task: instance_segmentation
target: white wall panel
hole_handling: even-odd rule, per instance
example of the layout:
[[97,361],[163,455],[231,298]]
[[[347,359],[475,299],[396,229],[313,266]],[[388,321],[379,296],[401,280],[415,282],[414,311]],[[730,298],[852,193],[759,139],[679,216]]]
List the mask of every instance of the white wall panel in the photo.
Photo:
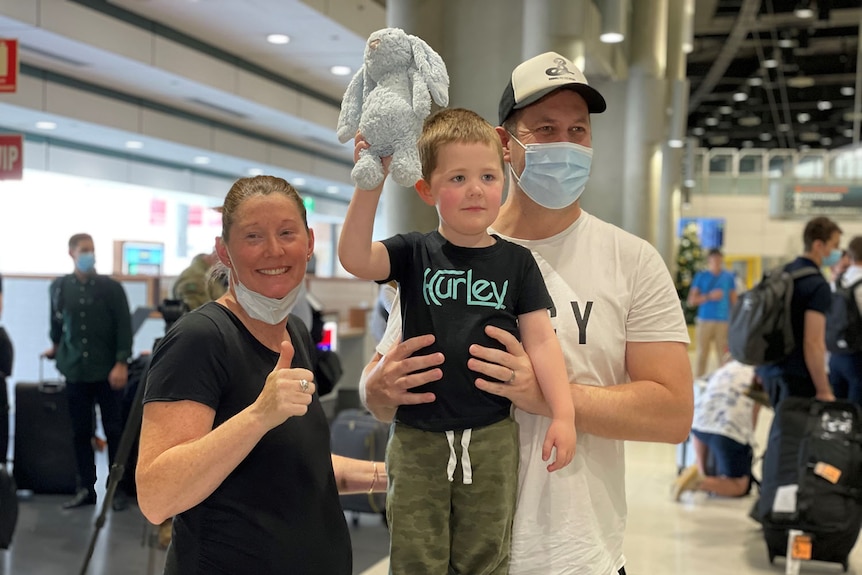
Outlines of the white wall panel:
[[34,3],[40,5],[40,27],[86,44],[146,63],[151,63],[151,42],[152,34],[139,28],[71,2],[58,0],[42,0],[41,3],[33,0],[16,0],[22,3]]
[[192,187],[191,170],[181,170],[152,165],[130,162],[128,182],[136,185],[168,190],[189,191]]
[[213,141],[213,128],[209,126],[151,110],[145,109],[142,111],[141,130],[143,134],[196,147],[211,149]]
[[299,96],[296,91],[265,79],[261,77],[242,70],[238,70],[237,79],[237,95],[267,107],[282,111],[294,115],[299,115]]
[[38,22],[39,2],[32,0],[28,1],[16,0],[0,0],[0,13],[10,18],[22,21],[35,26]]
[[330,180],[345,182],[351,182],[350,178],[351,168],[334,162],[319,158],[315,158],[312,165],[311,173]]
[[114,99],[52,83],[46,83],[46,110],[52,113],[112,127],[138,133],[139,127],[137,106]]
[[309,173],[313,160],[311,157],[296,151],[286,148],[272,145],[268,147],[268,163],[274,165],[281,166],[287,169],[302,171]]
[[4,93],[1,97],[4,104],[14,105],[44,111],[46,108],[44,84],[41,80],[32,77],[18,74],[18,88],[16,92],[12,93]]
[[335,107],[305,95],[300,95],[298,111],[299,116],[306,120],[334,130],[337,124],[340,108]]
[[199,82],[205,85],[231,93],[235,93],[237,84],[237,71],[235,67],[210,57],[194,50],[157,36],[155,42],[154,65],[166,71],[174,73],[190,80]]
[[128,180],[129,170],[129,162],[124,159],[96,155],[82,151],[54,146],[50,146],[48,150],[48,159],[46,167],[49,171],[91,178],[124,182]]
[[48,158],[47,145],[43,142],[38,142],[28,141],[25,136],[23,155],[25,169],[45,170]]
[[267,159],[267,144],[258,140],[232,133],[223,130],[215,129],[213,150],[218,152],[258,161],[264,163]]

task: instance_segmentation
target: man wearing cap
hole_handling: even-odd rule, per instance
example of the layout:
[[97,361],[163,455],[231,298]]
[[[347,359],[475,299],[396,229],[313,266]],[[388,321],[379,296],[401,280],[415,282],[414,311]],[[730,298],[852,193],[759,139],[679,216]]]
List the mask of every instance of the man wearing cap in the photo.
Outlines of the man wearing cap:
[[[642,240],[581,210],[579,199],[589,178],[592,155],[590,114],[605,112],[606,102],[571,61],[551,51],[530,59],[516,67],[500,101],[498,131],[511,172],[509,191],[491,232],[532,249],[553,299],[552,320],[565,356],[577,418],[578,444],[573,464],[560,472],[548,473],[542,457],[542,443],[550,418],[525,351],[513,336],[490,326],[485,331],[505,345],[507,352],[472,345],[469,367],[489,377],[476,383],[479,388],[512,399],[520,429],[519,499],[514,524],[510,570],[511,575],[624,575],[623,536],[626,522],[624,440],[678,443],[684,440],[691,426],[693,409],[691,368],[687,354],[688,334],[676,292],[666,266],[654,248]],[[441,378],[439,354],[411,356],[434,339],[428,334],[399,343],[400,307],[394,304],[389,327],[364,375],[359,389],[367,406],[379,419],[391,420],[398,405],[434,401],[434,393],[412,393],[412,388]]]

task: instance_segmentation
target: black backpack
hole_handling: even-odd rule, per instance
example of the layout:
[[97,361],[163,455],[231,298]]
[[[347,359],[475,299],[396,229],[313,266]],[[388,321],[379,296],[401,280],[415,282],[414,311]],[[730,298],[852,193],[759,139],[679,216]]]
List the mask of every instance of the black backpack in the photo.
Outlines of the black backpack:
[[862,284],[862,278],[847,287],[842,286],[842,276],[835,279],[835,288],[831,296],[831,304],[826,316],[826,342],[827,348],[831,353],[844,354],[854,353],[862,351],[862,318],[856,302],[855,293],[856,288]]
[[795,280],[819,273],[817,269],[810,267],[805,267],[789,273],[785,268],[780,268],[767,273],[761,282],[748,291],[741,294],[731,312],[728,335],[729,350],[733,358],[742,363],[755,366],[774,363],[787,357],[795,347],[790,310]]

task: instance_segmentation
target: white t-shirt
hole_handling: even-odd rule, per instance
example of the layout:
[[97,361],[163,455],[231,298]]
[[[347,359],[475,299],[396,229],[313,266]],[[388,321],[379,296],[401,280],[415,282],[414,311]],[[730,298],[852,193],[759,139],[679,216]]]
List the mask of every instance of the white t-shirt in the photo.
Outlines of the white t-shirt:
[[[570,381],[604,387],[626,382],[625,356],[626,342],[689,341],[681,306],[667,268],[655,249],[643,240],[584,212],[568,229],[548,239],[528,241],[502,236],[532,250],[555,304],[551,320],[560,340]],[[624,442],[579,432],[576,453],[570,466],[550,474],[541,458],[542,443],[551,420],[515,409],[515,416],[520,426],[519,494],[512,539],[511,575],[615,575],[625,562],[622,550],[626,516]],[[377,349],[382,354],[400,340],[400,307],[394,304],[389,326]]]
[[[848,267],[848,268],[842,277],[842,287],[848,287],[860,279],[862,279],[862,266],[854,264]],[[856,289],[854,294],[856,299],[858,309],[862,311],[862,285]]]
[[714,372],[709,378],[706,388],[696,399],[692,429],[703,432],[724,436],[744,445],[752,443],[753,434],[753,415],[754,401],[744,394],[751,384],[754,374],[754,368],[734,360],[727,363]]

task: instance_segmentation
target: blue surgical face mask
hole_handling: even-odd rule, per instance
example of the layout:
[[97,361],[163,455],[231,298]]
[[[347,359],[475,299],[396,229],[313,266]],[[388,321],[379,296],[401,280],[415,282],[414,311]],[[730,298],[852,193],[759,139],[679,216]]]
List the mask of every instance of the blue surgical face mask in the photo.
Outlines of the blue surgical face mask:
[[93,272],[95,268],[95,256],[94,252],[83,252],[78,255],[75,263],[77,270],[84,274],[89,274]]
[[823,266],[830,267],[838,263],[841,257],[842,253],[841,249],[833,249],[827,257],[823,259],[822,264]]
[[512,168],[512,174],[522,191],[536,203],[548,209],[560,209],[568,207],[578,200],[584,190],[589,177],[593,152],[591,148],[568,142],[540,143],[523,144],[510,133],[511,138],[525,149],[525,166],[519,178]]

